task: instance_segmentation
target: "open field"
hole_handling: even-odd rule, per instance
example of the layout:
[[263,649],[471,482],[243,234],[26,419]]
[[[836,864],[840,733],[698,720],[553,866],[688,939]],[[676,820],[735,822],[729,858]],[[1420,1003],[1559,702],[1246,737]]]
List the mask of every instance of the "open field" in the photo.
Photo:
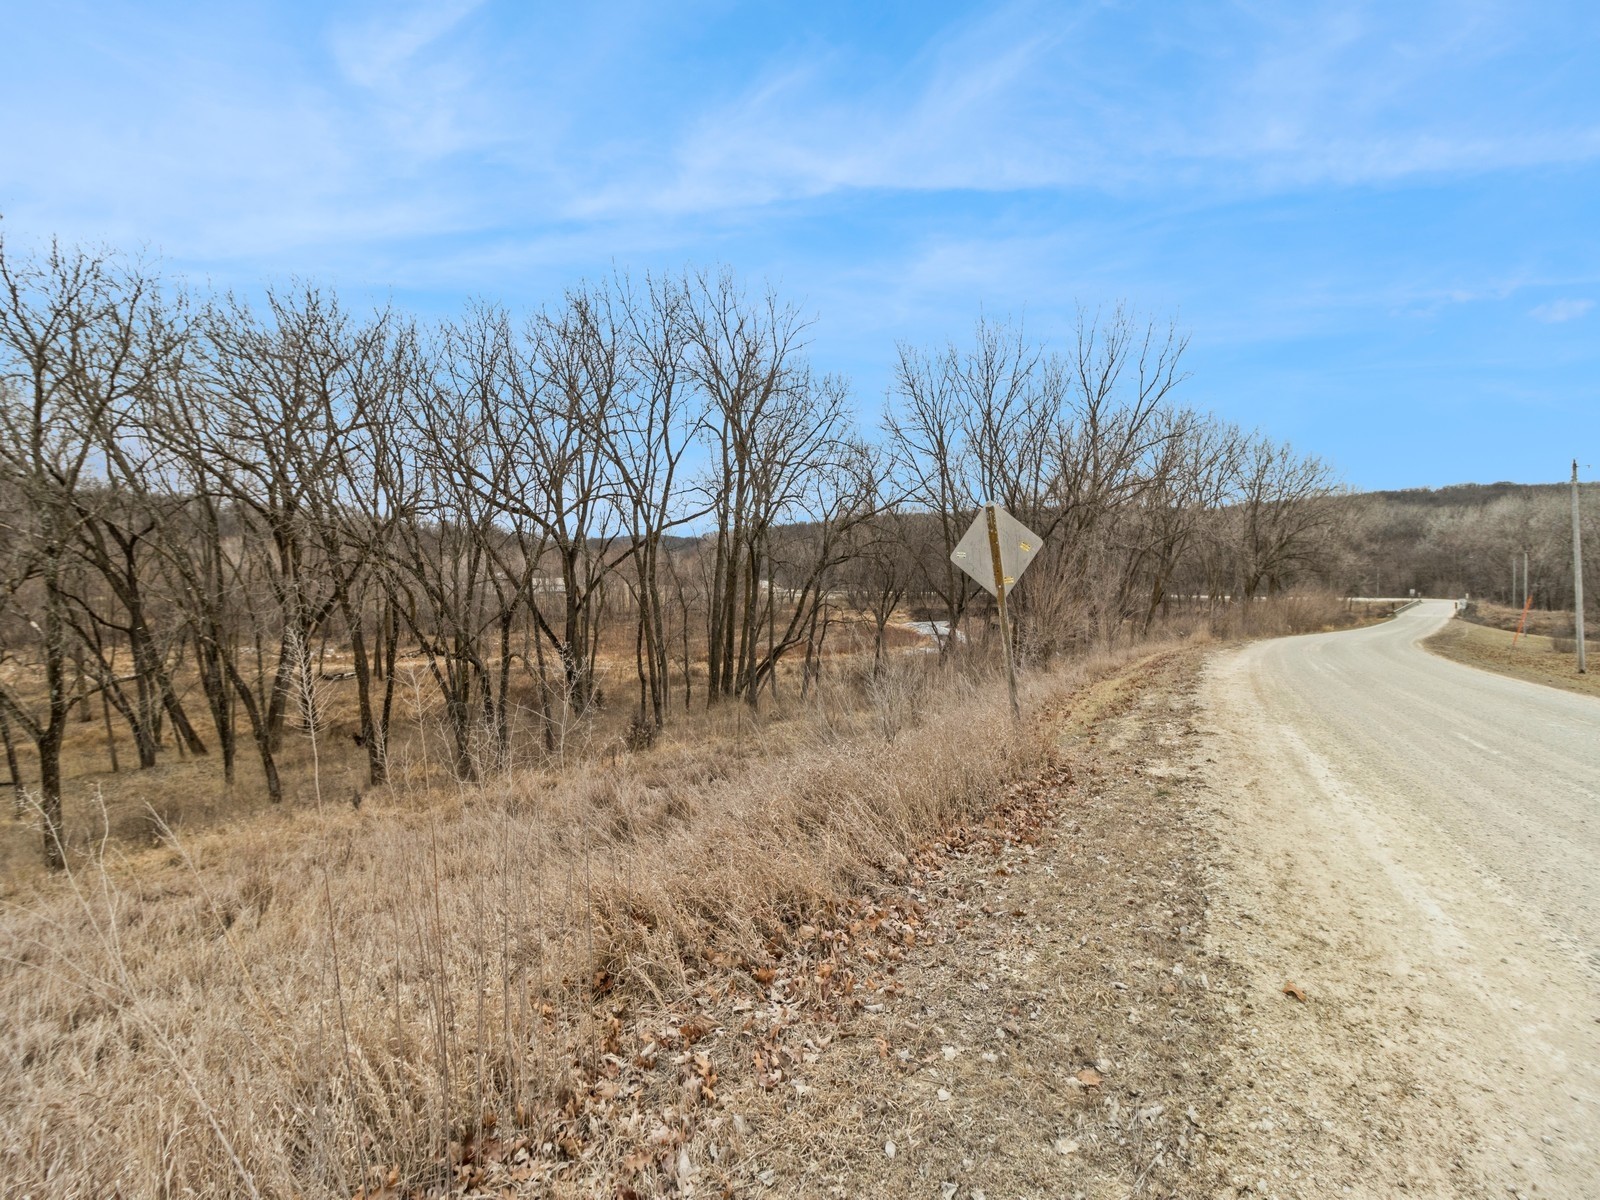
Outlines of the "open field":
[[[170,732],[156,767],[138,770],[134,743],[122,719],[106,724],[93,704],[76,706],[62,748],[63,802],[68,853],[82,855],[105,839],[122,849],[142,848],[162,840],[167,829],[188,835],[269,816],[279,807],[269,803],[259,760],[247,741],[239,747],[233,785],[227,785],[214,740],[209,755],[188,756]],[[369,798],[366,752],[353,739],[357,728],[356,689],[348,651],[334,646],[319,662],[330,678],[318,682],[324,726],[315,744],[296,718],[290,720],[277,758],[289,806],[336,805],[365,804]],[[625,751],[633,708],[628,701],[634,667],[620,633],[608,639],[596,663],[599,686],[613,701],[581,715],[556,709],[551,751],[541,744],[536,677],[520,666],[509,687],[512,740],[521,750],[513,769],[553,769],[616,757]],[[439,693],[422,656],[409,656],[395,663],[396,695],[388,758],[389,786],[378,791],[412,793],[456,789]],[[690,666],[694,705],[682,712],[682,670],[674,681],[674,720],[661,735],[665,743],[704,746],[726,742],[735,754],[748,754],[750,738],[781,740],[792,716],[806,708],[797,702],[802,664],[785,662],[778,669],[779,703],[764,702],[759,715],[736,703],[705,711],[705,667]],[[16,820],[0,822],[0,897],[31,888],[45,872],[39,854],[40,831],[23,806],[7,805]],[[824,658],[850,676],[873,640],[861,621],[839,620]],[[931,648],[929,639],[892,624],[885,632],[886,650],[893,653]],[[17,739],[14,747],[24,790],[37,788],[38,758],[28,739]],[[192,707],[203,708],[198,683],[188,671],[178,679],[181,697]],[[25,675],[13,664],[0,669],[12,683]],[[24,694],[43,691],[39,681],[25,678]]]
[[[877,705],[820,704],[810,719],[744,743],[726,738],[593,762],[564,776],[523,775],[423,794],[376,793],[361,807],[287,805],[148,849],[116,845],[7,909],[1,937],[0,1002],[9,1016],[0,1061],[4,1172],[15,1187],[55,1194],[349,1194],[390,1177],[427,1190],[513,1167],[524,1182],[637,1178],[645,1195],[680,1175],[680,1148],[707,1169],[726,1114],[716,1106],[719,1074],[735,1077],[752,1059],[727,1060],[696,1017],[714,997],[773,1013],[761,1073],[769,1077],[798,1053],[780,1036],[792,1003],[876,1003],[896,988],[890,968],[916,938],[918,903],[900,888],[910,858],[929,838],[983,817],[1007,785],[1050,769],[1033,725],[1013,727],[999,687],[905,669]],[[1031,680],[1030,709],[1047,708],[1127,659],[1128,653]]]
[[[1600,642],[1586,638],[1590,668],[1584,675],[1577,674],[1571,638],[1553,638],[1545,634],[1523,634],[1513,647],[1513,631],[1455,618],[1424,642],[1432,652],[1457,662],[1532,682],[1589,695],[1600,695]],[[1570,631],[1570,616],[1565,627]]]
[[1572,638],[1574,625],[1574,615],[1571,609],[1550,609],[1535,607],[1529,609],[1524,617],[1523,608],[1497,604],[1489,601],[1478,600],[1471,602],[1459,618],[1466,622],[1513,633],[1521,624],[1524,634]]

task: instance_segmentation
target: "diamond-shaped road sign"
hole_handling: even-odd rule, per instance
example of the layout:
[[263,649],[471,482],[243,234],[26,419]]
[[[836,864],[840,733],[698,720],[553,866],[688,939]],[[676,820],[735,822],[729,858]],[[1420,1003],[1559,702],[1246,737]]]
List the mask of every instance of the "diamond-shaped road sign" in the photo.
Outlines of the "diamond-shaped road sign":
[[[1040,549],[1041,539],[997,504],[993,506],[1000,554],[1001,573],[1006,590],[1012,588]],[[988,524],[988,505],[978,511],[972,524],[961,538],[951,556],[952,561],[993,595],[997,592]]]

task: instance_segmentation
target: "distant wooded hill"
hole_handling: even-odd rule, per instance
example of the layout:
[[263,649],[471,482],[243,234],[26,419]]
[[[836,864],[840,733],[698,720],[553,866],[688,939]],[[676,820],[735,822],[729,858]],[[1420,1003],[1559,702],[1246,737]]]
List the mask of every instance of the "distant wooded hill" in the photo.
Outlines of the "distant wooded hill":
[[[1518,575],[1517,592],[1521,593],[1522,554],[1528,554],[1528,575],[1537,608],[1571,608],[1573,595],[1570,492],[1568,485],[1498,482],[1346,494],[1333,502],[1340,508],[1338,561],[1333,581],[1340,589],[1359,594],[1403,594],[1414,587],[1420,594],[1456,596],[1465,594],[1521,604],[1522,596],[1512,594],[1512,564],[1515,557]],[[1586,609],[1593,613],[1600,588],[1600,483],[1580,486],[1585,542]]]

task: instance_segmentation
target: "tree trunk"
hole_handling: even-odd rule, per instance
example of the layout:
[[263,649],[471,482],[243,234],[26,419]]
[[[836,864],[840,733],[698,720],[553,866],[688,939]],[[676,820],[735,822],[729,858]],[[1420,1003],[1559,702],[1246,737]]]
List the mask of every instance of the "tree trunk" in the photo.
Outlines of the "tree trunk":
[[275,744],[269,715],[263,712],[255,694],[251,691],[234,663],[230,660],[226,665],[233,684],[232,692],[244,705],[263,770],[269,801],[275,804],[283,800],[281,780],[275,763]]
[[223,665],[223,652],[220,631],[213,625],[210,634],[203,636],[196,631],[192,639],[202,687],[217,735],[222,756],[225,785],[231,787],[234,781],[236,753],[236,733],[233,721],[231,686]]
[[173,724],[173,728],[189,753],[199,756],[208,754],[208,748],[189,720],[166,671],[158,666],[156,680],[161,691],[162,703]]
[[111,772],[115,774],[120,772],[119,760],[116,745],[114,727],[111,716],[111,705],[106,690],[102,688],[101,693],[103,723],[105,731],[107,749]]
[[347,601],[342,600],[341,604],[349,631],[358,700],[358,738],[367,755],[370,786],[376,786],[385,782],[386,774],[384,741],[386,730],[380,729],[374,719],[371,693],[372,673],[366,646],[362,619]]
[[40,807],[43,819],[43,849],[46,866],[52,870],[60,870],[65,866],[60,754],[63,734],[63,723],[52,713],[52,721],[36,741],[40,768]]
[[19,763],[9,723],[4,708],[0,706],[0,744],[3,748],[8,771],[8,779],[13,791],[15,812],[20,816],[24,810],[25,793],[21,776]]
[[[539,712],[543,742],[547,756],[553,756],[555,752],[555,733],[551,707],[550,687],[544,647],[544,639],[535,634],[533,639],[538,680]],[[536,600],[530,596],[529,601],[530,608],[536,612]]]

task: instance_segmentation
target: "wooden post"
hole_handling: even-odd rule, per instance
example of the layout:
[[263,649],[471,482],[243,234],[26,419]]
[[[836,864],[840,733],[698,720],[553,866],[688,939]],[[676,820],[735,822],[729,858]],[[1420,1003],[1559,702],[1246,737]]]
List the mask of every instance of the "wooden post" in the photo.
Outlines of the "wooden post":
[[1571,492],[1573,549],[1574,601],[1576,664],[1578,673],[1586,673],[1586,652],[1584,610],[1582,548],[1580,514],[1580,496],[1578,480],[1578,463],[1574,458],[1572,468]]
[[995,504],[991,502],[985,505],[997,605],[999,629],[1003,647],[1007,675],[1010,703],[1014,718],[1020,719],[1020,711],[1014,662],[1006,604],[1006,582],[1003,569]]

